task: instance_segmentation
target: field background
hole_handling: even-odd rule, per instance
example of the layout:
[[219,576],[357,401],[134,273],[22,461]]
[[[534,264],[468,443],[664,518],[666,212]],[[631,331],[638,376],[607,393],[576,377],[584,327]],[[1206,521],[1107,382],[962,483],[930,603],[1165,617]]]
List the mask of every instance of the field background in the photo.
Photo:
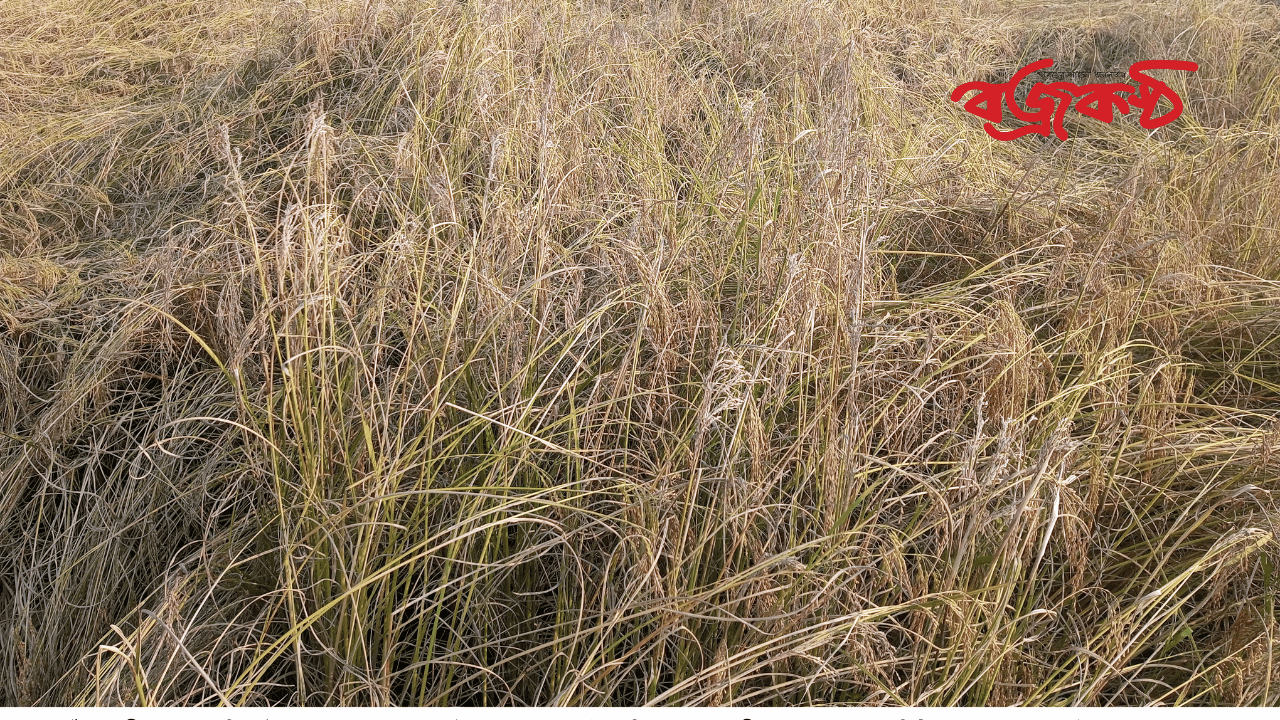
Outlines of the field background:
[[[0,0],[0,704],[612,704],[1278,704],[1280,381],[1280,7],[1258,2],[958,2],[841,0],[529,1]],[[1108,125],[1069,113],[1070,139],[995,141],[948,94],[963,81],[998,80],[1044,56],[1060,70],[1123,71],[1139,59],[1195,60],[1198,72],[1157,72],[1186,102],[1178,121],[1148,132],[1129,114]]]

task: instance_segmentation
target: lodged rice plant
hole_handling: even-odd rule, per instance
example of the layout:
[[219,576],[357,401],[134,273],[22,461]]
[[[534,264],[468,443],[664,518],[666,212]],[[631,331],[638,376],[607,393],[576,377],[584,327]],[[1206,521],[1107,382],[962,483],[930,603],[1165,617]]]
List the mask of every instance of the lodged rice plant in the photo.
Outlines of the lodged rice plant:
[[[1266,2],[1014,3],[911,0],[522,1],[0,0],[0,529],[0,705],[1273,705],[1279,702],[1280,338],[1280,11]],[[948,95],[959,83],[1002,76],[1042,56],[1064,67],[1105,72],[1151,58],[1194,59],[1199,71],[1162,75],[1187,103],[1182,117],[1158,131],[1073,116],[1068,140],[995,142]]]

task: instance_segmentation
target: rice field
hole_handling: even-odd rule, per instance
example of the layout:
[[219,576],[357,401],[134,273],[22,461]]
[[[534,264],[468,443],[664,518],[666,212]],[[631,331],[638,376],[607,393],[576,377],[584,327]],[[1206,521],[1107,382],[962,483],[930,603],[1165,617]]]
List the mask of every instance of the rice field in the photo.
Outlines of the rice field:
[[[981,705],[1275,705],[1280,703],[1280,544],[1280,6],[1252,0],[1138,2],[855,0],[0,0],[0,705],[908,706]],[[966,81],[1001,82],[1040,57],[1064,71],[1119,72],[1144,59],[1194,60],[1197,71],[1154,71],[1186,105],[1164,128],[1067,114],[1068,136],[994,140],[950,93]]]

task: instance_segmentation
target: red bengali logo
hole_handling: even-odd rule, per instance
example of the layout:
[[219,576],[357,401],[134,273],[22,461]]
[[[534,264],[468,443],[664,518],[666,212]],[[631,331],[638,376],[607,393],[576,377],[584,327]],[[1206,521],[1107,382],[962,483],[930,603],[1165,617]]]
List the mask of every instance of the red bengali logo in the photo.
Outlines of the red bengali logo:
[[[1138,121],[1143,128],[1155,129],[1171,123],[1183,113],[1183,101],[1171,88],[1144,72],[1151,70],[1173,70],[1196,71],[1198,64],[1190,61],[1154,60],[1136,62],[1127,70],[1132,83],[1095,83],[1080,85],[1064,81],[1038,82],[1030,89],[1023,108],[1016,101],[1014,95],[1016,89],[1030,74],[1053,67],[1054,60],[1045,57],[1018,70],[1007,83],[992,83],[977,81],[962,84],[951,93],[950,100],[958,103],[968,92],[978,92],[963,105],[964,110],[987,121],[983,126],[987,134],[998,140],[1008,141],[1030,134],[1039,134],[1048,138],[1050,132],[1063,141],[1069,137],[1063,125],[1065,113],[1073,107],[1079,113],[1107,123],[1112,122],[1116,111],[1126,115],[1135,109],[1142,111]],[[1003,121],[1005,107],[1015,118],[1031,124],[1011,130],[1001,130],[995,126]],[[1173,108],[1158,116],[1154,115],[1161,97],[1168,99]]]

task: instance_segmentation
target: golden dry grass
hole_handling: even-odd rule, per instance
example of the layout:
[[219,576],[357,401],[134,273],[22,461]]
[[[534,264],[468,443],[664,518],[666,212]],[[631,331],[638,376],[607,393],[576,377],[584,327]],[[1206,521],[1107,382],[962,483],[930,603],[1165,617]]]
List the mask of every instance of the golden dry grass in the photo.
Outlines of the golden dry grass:
[[[871,2],[867,0],[272,2],[253,0],[0,0],[0,704],[688,705],[693,704],[1276,704],[1280,372],[1280,10],[1258,2]],[[1063,68],[1112,71],[1144,59],[1194,59],[1198,72],[1165,74],[1187,104],[1181,119],[1152,133],[1126,115],[1107,125],[1076,116],[1068,140],[995,142],[948,95],[962,81],[1000,78],[1046,55]]]

